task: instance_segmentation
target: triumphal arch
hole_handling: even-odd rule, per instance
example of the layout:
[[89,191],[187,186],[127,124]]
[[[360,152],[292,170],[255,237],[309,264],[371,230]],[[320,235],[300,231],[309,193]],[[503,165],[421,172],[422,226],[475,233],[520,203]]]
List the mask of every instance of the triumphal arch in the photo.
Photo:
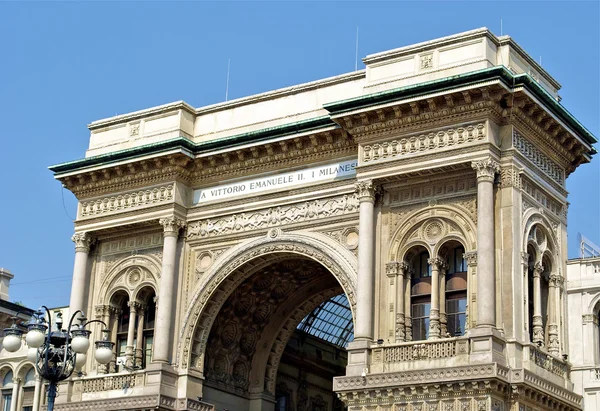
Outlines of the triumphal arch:
[[[108,323],[107,338],[115,343],[113,362],[101,366],[89,357],[82,373],[61,386],[59,410],[320,410],[505,411],[579,410],[581,398],[571,390],[565,291],[567,193],[564,179],[594,154],[594,136],[560,105],[559,84],[508,36],[499,37],[481,29],[365,57],[365,70],[200,108],[178,102],[90,123],[90,143],[86,158],[50,167],[57,177],[79,200],[75,231],[75,261],[70,308]],[[103,337],[99,326],[93,338]]]

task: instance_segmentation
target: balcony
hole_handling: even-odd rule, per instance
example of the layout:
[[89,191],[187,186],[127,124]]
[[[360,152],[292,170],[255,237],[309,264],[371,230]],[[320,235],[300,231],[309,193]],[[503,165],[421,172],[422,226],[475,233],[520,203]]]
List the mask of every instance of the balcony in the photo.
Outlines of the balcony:
[[371,365],[371,372],[375,373],[405,370],[419,368],[432,368],[440,366],[446,367],[455,365],[468,364],[469,342],[468,338],[461,338],[451,338],[436,340],[406,342],[372,346],[373,358]]

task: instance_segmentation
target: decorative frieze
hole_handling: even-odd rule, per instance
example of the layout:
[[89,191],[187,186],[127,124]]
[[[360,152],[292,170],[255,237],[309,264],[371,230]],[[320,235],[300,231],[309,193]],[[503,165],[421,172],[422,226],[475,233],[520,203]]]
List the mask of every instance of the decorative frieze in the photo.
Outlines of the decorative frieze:
[[168,185],[166,186],[158,187],[151,189],[133,192],[115,196],[107,197],[89,201],[84,201],[80,203],[80,217],[90,217],[119,212],[154,205],[169,203],[173,201],[174,197],[174,185]]
[[518,189],[522,189],[522,176],[521,178],[522,171],[516,167],[511,165],[511,166],[502,167],[500,172],[501,186],[502,188],[511,187]]
[[386,160],[397,159],[412,154],[427,152],[447,147],[451,147],[473,142],[485,140],[486,134],[485,123],[474,123],[465,126],[432,132],[405,138],[391,140],[364,146],[362,150],[362,154],[361,159],[362,163],[367,163]]
[[269,208],[246,213],[228,215],[215,219],[202,220],[192,223],[188,226],[187,235],[188,240],[228,234],[308,221],[358,212],[359,201],[356,194],[341,196]]
[[513,147],[541,171],[557,183],[562,186],[564,185],[564,170],[524,137],[515,130],[513,130]]
[[[530,198],[536,202],[538,206],[542,206],[560,219],[566,221],[568,208],[564,205],[546,195],[544,191],[535,184],[526,178],[523,178],[522,183],[523,191],[528,194]],[[523,202],[523,211],[534,206],[531,201],[527,201],[524,197]]]
[[130,238],[107,241],[103,241],[101,244],[101,254],[104,255],[115,254],[127,252],[135,252],[139,250],[158,247],[162,247],[162,235],[159,233],[154,233]]

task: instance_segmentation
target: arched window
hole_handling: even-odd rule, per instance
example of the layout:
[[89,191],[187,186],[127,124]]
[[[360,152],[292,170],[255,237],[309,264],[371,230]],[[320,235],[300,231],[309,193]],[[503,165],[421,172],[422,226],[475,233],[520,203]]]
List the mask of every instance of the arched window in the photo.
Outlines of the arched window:
[[[467,264],[464,258],[465,250],[462,244],[455,241],[451,241],[444,246],[441,253],[445,256],[447,271],[445,277],[445,310],[447,323],[445,326],[447,334],[453,337],[465,335],[466,327],[467,289]],[[442,315],[442,322],[444,320]]]
[[427,340],[429,332],[431,301],[431,268],[428,262],[429,257],[429,253],[423,246],[415,246],[406,254],[406,259],[411,269],[411,283],[410,302],[411,312],[410,312],[412,331],[412,340]]
[[12,392],[13,378],[13,374],[12,370],[8,370],[4,376],[2,383],[2,411],[9,411],[11,408],[12,400]]

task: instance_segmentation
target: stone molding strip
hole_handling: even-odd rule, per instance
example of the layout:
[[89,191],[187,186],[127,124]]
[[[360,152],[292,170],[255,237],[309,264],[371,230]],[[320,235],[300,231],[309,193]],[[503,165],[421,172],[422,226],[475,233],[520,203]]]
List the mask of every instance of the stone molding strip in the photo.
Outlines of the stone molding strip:
[[146,206],[150,206],[172,202],[174,198],[174,184],[158,187],[150,189],[127,193],[116,196],[112,196],[88,201],[82,201],[80,204],[80,218],[88,218],[101,215],[121,212],[127,210],[140,208]]
[[452,128],[409,137],[390,140],[384,142],[367,145],[363,147],[361,159],[363,163],[367,163],[377,161],[390,160],[412,154],[416,154],[427,151],[445,148],[449,148],[467,143],[485,140],[486,134],[485,127],[485,123],[473,123],[456,128]]

